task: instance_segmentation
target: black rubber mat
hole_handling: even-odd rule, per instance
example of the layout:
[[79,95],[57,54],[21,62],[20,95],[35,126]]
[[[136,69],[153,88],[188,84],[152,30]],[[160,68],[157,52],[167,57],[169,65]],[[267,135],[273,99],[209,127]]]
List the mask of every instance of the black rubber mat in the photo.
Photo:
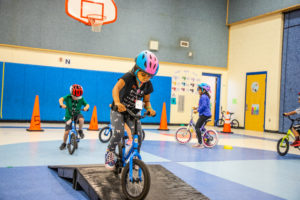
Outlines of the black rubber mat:
[[[125,199],[122,190],[120,182],[120,175],[116,176],[113,172],[109,171],[102,165],[70,165],[68,166],[49,166],[49,168],[57,170],[60,177],[69,178],[73,179],[73,185],[74,189],[83,189],[91,199],[111,200],[120,199]],[[200,200],[209,199],[169,171],[160,165],[146,165],[149,169],[151,177],[151,187],[149,192],[145,200],[160,200],[164,199],[168,200],[170,199],[175,200],[179,199]]]

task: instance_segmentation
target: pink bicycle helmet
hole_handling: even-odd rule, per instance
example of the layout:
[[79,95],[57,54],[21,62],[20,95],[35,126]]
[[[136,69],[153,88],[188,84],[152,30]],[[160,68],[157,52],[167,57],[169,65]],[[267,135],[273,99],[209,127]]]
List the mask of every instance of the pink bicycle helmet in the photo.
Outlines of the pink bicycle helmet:
[[[136,65],[140,70],[150,75],[150,76],[154,76],[157,74],[159,67],[159,62],[156,56],[151,52],[147,50],[145,50],[138,54],[138,55],[135,59]],[[138,70],[136,70],[135,75],[137,75]]]

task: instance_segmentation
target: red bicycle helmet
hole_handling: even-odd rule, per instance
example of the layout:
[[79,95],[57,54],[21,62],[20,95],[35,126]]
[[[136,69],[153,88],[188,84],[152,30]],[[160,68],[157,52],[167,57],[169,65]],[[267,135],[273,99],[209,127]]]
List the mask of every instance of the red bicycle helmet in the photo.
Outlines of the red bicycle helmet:
[[83,94],[83,90],[82,86],[81,86],[77,84],[72,84],[74,85],[70,86],[70,94],[74,97],[78,99],[82,99],[81,98]]

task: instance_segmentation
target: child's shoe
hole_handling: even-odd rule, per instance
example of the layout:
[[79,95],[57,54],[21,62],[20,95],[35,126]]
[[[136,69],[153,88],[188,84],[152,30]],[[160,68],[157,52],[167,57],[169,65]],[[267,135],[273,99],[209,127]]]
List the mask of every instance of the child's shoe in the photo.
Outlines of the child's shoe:
[[295,147],[300,146],[300,140],[296,140],[290,145]]
[[82,140],[84,138],[84,134],[82,130],[78,130],[79,135]]
[[107,151],[105,155],[105,167],[110,170],[114,170],[115,168],[114,152],[112,151]]
[[60,150],[64,150],[66,147],[66,143],[62,143],[60,147]]
[[126,145],[129,146],[131,146],[132,145],[132,141],[134,140],[127,140],[127,141]]
[[194,148],[200,148],[200,149],[204,148],[204,145],[202,144],[197,143],[191,146]]

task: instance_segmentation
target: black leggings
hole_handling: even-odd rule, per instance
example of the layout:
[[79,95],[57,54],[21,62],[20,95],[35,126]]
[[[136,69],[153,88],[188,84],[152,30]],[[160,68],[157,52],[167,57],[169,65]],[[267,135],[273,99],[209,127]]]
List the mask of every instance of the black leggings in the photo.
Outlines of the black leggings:
[[196,128],[196,132],[198,140],[198,143],[201,144],[202,144],[202,137],[200,129],[207,119],[208,119],[212,116],[208,116],[200,115],[197,121],[195,128]]

